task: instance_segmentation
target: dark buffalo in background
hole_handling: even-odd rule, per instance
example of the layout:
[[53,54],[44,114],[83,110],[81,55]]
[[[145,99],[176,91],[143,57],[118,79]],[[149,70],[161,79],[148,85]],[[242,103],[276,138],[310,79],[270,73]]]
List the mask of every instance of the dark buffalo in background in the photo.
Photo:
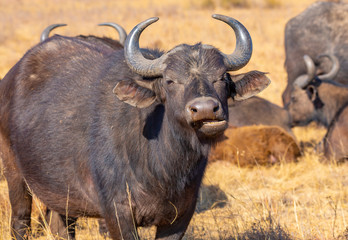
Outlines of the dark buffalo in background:
[[[348,118],[348,86],[329,80],[325,80],[321,79],[321,75],[316,75],[316,71],[314,62],[309,56],[305,55],[304,58],[305,65],[307,69],[307,74],[300,76],[293,84],[293,89],[288,107],[290,113],[292,117],[292,126],[303,126],[308,124],[312,121],[316,121],[326,126],[328,130],[327,133],[318,149],[324,151],[324,154],[327,159],[333,158],[340,161],[348,158],[348,151],[347,147],[348,143],[348,122],[346,121]],[[339,61],[334,61],[333,66]]]
[[139,38],[142,31],[158,19],[152,18],[137,25],[127,37],[124,50],[112,50],[104,45],[88,44],[82,39],[58,36],[52,37],[29,50],[19,62],[14,66],[0,83],[0,136],[1,156],[4,162],[12,211],[12,235],[18,239],[27,238],[31,211],[31,191],[49,208],[63,215],[67,212],[71,220],[79,216],[101,217],[105,220],[112,239],[133,239],[138,226],[157,226],[156,239],[180,239],[184,234],[194,211],[198,192],[210,149],[223,134],[228,125],[228,111],[227,100],[230,96],[236,101],[248,98],[263,90],[269,84],[269,80],[262,72],[254,71],[245,74],[239,81],[233,82],[229,73],[245,66],[251,57],[252,43],[248,31],[236,19],[214,14],[215,19],[224,21],[234,29],[236,36],[236,50],[231,54],[225,54],[210,45],[199,44],[191,45],[182,44],[165,53],[155,50],[139,49]]
[[[331,54],[336,56],[339,60],[341,66],[337,75],[332,80],[344,84],[348,84],[348,3],[320,2],[316,2],[309,7],[304,11],[287,22],[285,29],[285,52],[286,56],[285,65],[288,77],[288,83],[286,88],[282,95],[284,106],[288,104],[290,100],[290,95],[293,88],[292,85],[296,78],[306,73],[306,68],[303,63],[302,56],[307,55],[316,61],[321,54]],[[317,74],[327,73],[331,68],[330,61],[325,61],[325,59],[319,59],[323,61],[316,62],[317,68]]]
[[340,112],[338,112],[332,122],[321,144],[319,149],[324,152],[326,158],[328,159],[332,158],[339,162],[346,161],[348,158],[348,152],[347,148],[348,144],[348,106],[341,108]]
[[[119,36],[119,41],[112,39],[108,37],[99,37],[92,35],[84,36],[86,35],[80,35],[76,36],[76,37],[84,40],[93,44],[104,44],[109,47],[113,49],[123,48],[127,35],[126,31],[119,25],[115,23],[110,22],[106,22],[106,23],[97,24],[100,26],[108,26],[113,28],[118,32]],[[40,37],[40,41],[42,42],[49,38],[49,35],[52,30],[59,27],[66,26],[66,24],[53,24],[45,28]]]
[[[123,27],[118,24],[110,22],[102,23],[97,25],[102,26],[107,26],[111,27],[117,31],[119,35],[119,41],[106,37],[100,37],[92,35],[84,36],[86,35],[79,35],[75,37],[85,41],[89,43],[98,45],[102,44],[105,46],[115,50],[123,48],[125,40],[126,40],[127,34]],[[45,219],[48,224],[50,228],[51,233],[54,235],[58,235],[62,238],[74,238],[74,231],[70,231],[66,229],[66,220],[64,214],[63,216],[53,211],[46,209]],[[66,24],[52,24],[45,28],[40,37],[40,41],[42,42],[48,39],[50,34],[52,30],[59,27],[66,26]],[[102,235],[108,234],[107,231],[104,220],[100,219],[99,221],[99,230]],[[74,226],[72,222],[69,226],[70,228]],[[70,232],[69,237],[68,235],[69,231]],[[44,224],[41,225],[44,226]]]
[[238,127],[254,125],[279,126],[288,132],[292,135],[291,126],[291,116],[287,110],[265,99],[260,97],[255,96],[250,98],[243,101],[237,102],[230,100],[228,101],[229,115],[229,123],[231,126]]

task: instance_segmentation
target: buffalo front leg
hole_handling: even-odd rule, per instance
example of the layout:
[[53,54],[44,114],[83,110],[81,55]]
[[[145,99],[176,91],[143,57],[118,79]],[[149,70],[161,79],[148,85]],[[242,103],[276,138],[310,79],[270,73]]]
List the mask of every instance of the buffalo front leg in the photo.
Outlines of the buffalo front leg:
[[180,218],[176,220],[171,224],[160,226],[157,227],[156,235],[156,239],[165,240],[181,240],[184,235],[186,231],[191,219],[194,212],[195,207],[191,208],[192,209],[187,210],[186,214],[184,215]]
[[7,137],[1,134],[0,135],[0,158],[2,158],[4,167],[4,174],[7,181],[12,214],[11,217],[11,234],[12,238],[17,239],[27,239],[30,233],[31,215],[32,197],[27,185],[18,168],[15,160],[15,156],[11,148]]
[[137,239],[138,234],[137,229],[133,220],[133,216],[130,209],[129,205],[116,205],[115,203],[115,207],[109,209],[113,211],[108,211],[106,215],[105,216],[105,222],[110,235],[111,239],[116,240],[132,240]]
[[77,218],[68,217],[68,218],[64,215],[62,215],[55,211],[48,209],[46,211],[46,220],[48,225],[49,225],[51,233],[55,236],[59,236],[59,239],[68,239],[72,240],[75,239],[75,229]]
[[12,178],[7,178],[9,191],[9,197],[11,205],[12,210],[11,223],[11,234],[12,238],[17,239],[28,239],[30,233],[31,215],[32,197],[28,189],[26,184],[23,179],[17,176],[12,175]]
[[104,219],[99,219],[98,221],[99,227],[99,231],[100,235],[101,235],[106,239],[109,235],[109,233]]

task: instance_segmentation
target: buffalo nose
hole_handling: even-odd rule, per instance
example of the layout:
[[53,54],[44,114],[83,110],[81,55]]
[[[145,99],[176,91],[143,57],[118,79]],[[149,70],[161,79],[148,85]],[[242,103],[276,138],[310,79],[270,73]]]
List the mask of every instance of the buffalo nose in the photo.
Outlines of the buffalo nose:
[[208,119],[215,120],[221,112],[221,108],[220,103],[216,100],[210,97],[202,97],[193,100],[187,104],[187,109],[190,115],[192,121],[196,121]]

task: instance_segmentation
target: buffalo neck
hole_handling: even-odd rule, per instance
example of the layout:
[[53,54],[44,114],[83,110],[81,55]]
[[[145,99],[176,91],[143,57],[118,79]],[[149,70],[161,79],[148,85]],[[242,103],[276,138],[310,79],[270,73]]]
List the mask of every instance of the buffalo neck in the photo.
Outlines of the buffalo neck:
[[182,191],[194,181],[200,181],[205,168],[210,146],[210,143],[202,143],[197,137],[194,131],[187,126],[187,128],[177,121],[171,118],[167,113],[164,105],[159,104],[147,109],[141,109],[141,114],[138,115],[139,119],[141,136],[138,137],[139,143],[143,147],[144,151],[137,157],[130,159],[132,171],[134,176],[145,191],[154,191],[164,193],[169,197],[173,196]]
[[[138,75],[130,72],[121,55],[117,53],[111,57],[112,62],[117,63],[106,66],[106,73],[97,84],[100,91],[104,93],[100,99],[93,100],[95,111],[99,113],[95,125],[100,126],[102,133],[93,133],[96,139],[105,136],[112,139],[111,144],[103,145],[104,140],[99,141],[102,146],[99,150],[96,144],[92,147],[105,157],[103,161],[107,161],[109,168],[116,168],[115,172],[107,176],[101,176],[111,185],[121,181],[134,182],[144,192],[150,192],[172,196],[188,187],[193,181],[200,181],[203,174],[212,141],[201,141],[190,126],[181,122],[171,115],[165,105],[157,102],[146,108],[137,108],[121,101],[109,90],[115,86],[117,81],[128,79],[139,79]],[[124,162],[116,166],[112,161]],[[105,152],[114,157],[108,159]],[[126,180],[119,177],[124,176],[126,171]]]
[[348,88],[331,82],[327,83],[323,81],[323,87],[319,89],[319,95],[325,105],[322,111],[323,120],[322,118],[321,121],[322,122],[327,126],[332,122],[338,112],[340,112],[342,108],[346,106],[348,103]]

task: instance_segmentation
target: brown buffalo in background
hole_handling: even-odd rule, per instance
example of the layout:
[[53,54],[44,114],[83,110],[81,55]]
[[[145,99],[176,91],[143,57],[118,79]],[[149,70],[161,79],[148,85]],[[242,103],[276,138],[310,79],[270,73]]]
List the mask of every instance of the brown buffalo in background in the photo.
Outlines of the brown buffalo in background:
[[297,157],[301,156],[301,151],[294,137],[282,128],[278,126],[268,126],[260,125],[258,126],[230,127],[225,132],[225,139],[217,144],[212,150],[210,154],[210,161],[220,160],[224,160],[232,162],[237,165],[243,167],[249,167],[257,165],[266,165],[268,166],[279,163],[297,162]]
[[[97,25],[101,26],[107,26],[111,27],[117,31],[119,35],[119,40],[115,40],[111,38],[107,37],[99,37],[92,35],[84,36],[86,35],[79,35],[75,37],[78,38],[86,41],[86,42],[98,45],[101,44],[112,49],[118,49],[123,48],[125,40],[126,40],[127,34],[123,27],[115,23],[111,22],[108,22],[99,24]],[[66,24],[53,24],[45,28],[40,37],[40,41],[42,42],[48,39],[50,34],[52,30],[59,27],[66,26]]]

